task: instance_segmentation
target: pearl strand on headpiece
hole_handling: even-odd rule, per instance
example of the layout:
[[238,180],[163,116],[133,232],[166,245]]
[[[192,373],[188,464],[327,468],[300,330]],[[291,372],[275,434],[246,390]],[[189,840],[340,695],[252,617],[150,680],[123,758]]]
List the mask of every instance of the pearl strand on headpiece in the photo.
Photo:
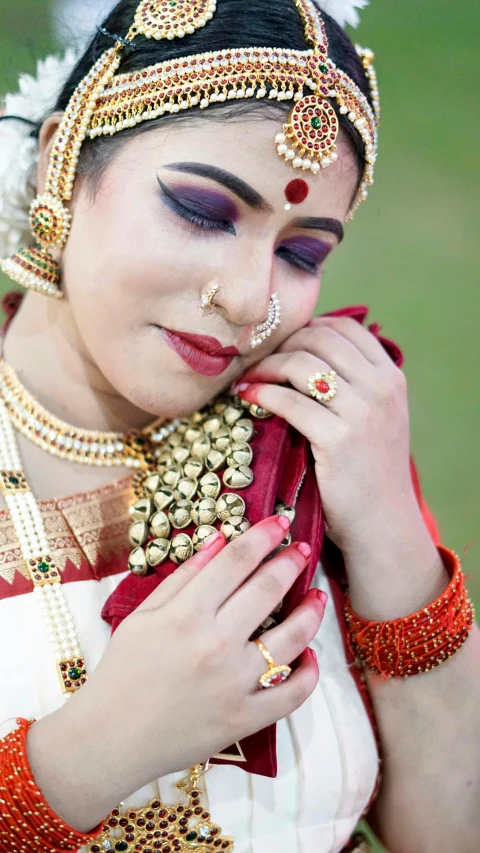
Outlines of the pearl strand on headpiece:
[[38,504],[26,481],[22,468],[16,436],[4,402],[0,399],[0,471],[2,491],[9,510],[25,563],[34,585],[33,593],[54,652],[63,693],[68,697],[85,683],[87,676],[84,658],[73,619],[61,584],[60,574],[49,554],[48,539]]

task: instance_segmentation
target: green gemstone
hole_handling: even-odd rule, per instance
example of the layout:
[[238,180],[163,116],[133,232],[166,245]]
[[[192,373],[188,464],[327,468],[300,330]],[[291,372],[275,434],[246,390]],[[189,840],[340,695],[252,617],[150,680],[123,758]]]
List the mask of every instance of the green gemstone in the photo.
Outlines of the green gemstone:
[[176,0],[170,0],[169,5],[173,7],[177,5],[177,4]]
[[320,64],[320,69],[324,74],[328,73],[329,69],[327,65],[325,64]]
[[82,674],[82,670],[77,667],[73,667],[68,670],[68,677],[75,681],[79,679],[80,678]]
[[317,116],[316,116],[311,119],[311,126],[315,129],[319,129],[321,126],[321,121],[319,117]]
[[37,569],[42,573],[48,573],[50,569],[50,567],[48,563],[44,562],[39,562],[37,565]]
[[18,485],[19,483],[20,482],[18,478],[12,475],[8,477],[8,481],[13,485]]
[[118,851],[128,851],[129,847],[128,843],[124,841],[119,841],[115,846],[115,850]]
[[185,837],[187,842],[192,842],[196,840],[197,838],[197,833],[193,831],[190,831]]

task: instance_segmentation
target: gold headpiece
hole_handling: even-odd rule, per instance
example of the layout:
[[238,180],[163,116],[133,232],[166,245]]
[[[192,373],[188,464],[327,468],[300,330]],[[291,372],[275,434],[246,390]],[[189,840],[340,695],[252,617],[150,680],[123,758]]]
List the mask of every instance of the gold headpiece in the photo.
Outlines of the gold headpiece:
[[336,99],[340,111],[358,129],[364,143],[366,164],[359,189],[349,214],[350,220],[373,180],[373,168],[376,157],[379,102],[372,52],[356,47],[370,81],[374,111],[356,84],[328,58],[328,38],[321,15],[310,0],[294,0],[304,24],[306,41],[312,46],[304,51],[276,48],[247,47],[193,55],[160,63],[136,72],[116,75],[124,47],[139,35],[159,40],[183,37],[206,25],[216,11],[216,0],[141,0],[128,35],[103,54],[72,95],[56,135],[49,162],[45,192],[33,202],[30,214],[32,231],[40,248],[21,249],[15,256],[1,263],[2,269],[14,280],[28,287],[59,297],[60,270],[48,251],[53,247],[62,248],[68,237],[72,218],[63,203],[71,200],[80,150],[85,139],[114,134],[148,120],[196,107],[204,109],[213,103],[256,97],[292,102],[293,106],[287,121],[275,139],[278,155],[293,168],[317,173],[337,159],[336,145],[339,129],[338,119],[329,99]]

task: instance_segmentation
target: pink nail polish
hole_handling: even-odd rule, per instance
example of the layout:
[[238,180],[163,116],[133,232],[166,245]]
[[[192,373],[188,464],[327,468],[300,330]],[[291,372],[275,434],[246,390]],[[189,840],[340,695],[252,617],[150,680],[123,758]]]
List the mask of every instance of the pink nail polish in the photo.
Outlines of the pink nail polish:
[[202,550],[206,548],[209,548],[213,546],[224,535],[219,532],[214,532],[216,533],[213,533],[209,536],[205,540],[202,546]]
[[316,593],[317,597],[321,600],[324,606],[325,607],[328,601],[328,595],[324,592],[320,590],[317,590]]
[[307,559],[311,556],[311,548],[308,544],[308,543],[303,542],[299,542],[296,546],[298,551]]
[[244,382],[243,383],[239,383],[233,386],[234,393],[238,394],[239,393],[245,391],[250,387],[250,383]]
[[289,530],[290,526],[290,522],[288,518],[285,516],[281,515],[277,515],[276,517],[276,521],[277,523],[285,532]]

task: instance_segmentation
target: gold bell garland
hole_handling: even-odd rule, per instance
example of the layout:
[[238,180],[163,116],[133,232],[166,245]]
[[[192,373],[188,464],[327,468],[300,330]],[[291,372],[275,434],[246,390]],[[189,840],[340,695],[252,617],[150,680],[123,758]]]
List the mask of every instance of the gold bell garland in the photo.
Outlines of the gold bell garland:
[[[250,464],[253,457],[250,441],[254,433],[253,421],[247,414],[257,418],[271,417],[269,413],[259,407],[243,403],[237,396],[217,398],[212,404],[188,419],[182,419],[154,454],[155,461],[146,474],[138,473],[134,480],[134,490],[137,500],[131,510],[133,522],[128,536],[133,549],[129,558],[129,568],[136,576],[142,576],[169,558],[176,563],[184,562],[201,548],[206,538],[219,528],[229,541],[247,530],[251,526],[245,515],[245,500],[234,491],[224,489],[240,490],[249,486],[254,479]],[[181,532],[193,526],[193,533]]]

